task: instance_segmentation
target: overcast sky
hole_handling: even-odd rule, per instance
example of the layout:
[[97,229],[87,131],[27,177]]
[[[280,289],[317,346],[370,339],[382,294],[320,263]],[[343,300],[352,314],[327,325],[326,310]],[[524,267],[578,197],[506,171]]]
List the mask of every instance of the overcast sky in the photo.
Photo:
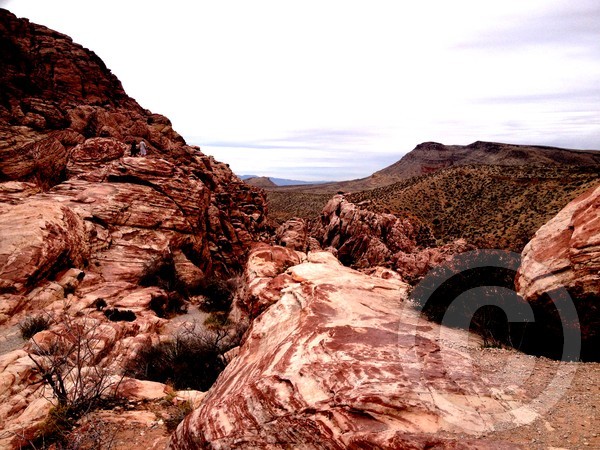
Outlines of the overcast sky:
[[149,110],[166,115],[186,140],[229,164],[238,174],[255,174],[307,180],[359,178],[393,163],[423,140],[450,144],[467,144],[478,140],[563,146],[569,148],[600,149],[600,0],[525,0],[315,1],[162,1],[0,0],[0,7],[71,36],[77,42],[95,51],[121,80],[128,94]]

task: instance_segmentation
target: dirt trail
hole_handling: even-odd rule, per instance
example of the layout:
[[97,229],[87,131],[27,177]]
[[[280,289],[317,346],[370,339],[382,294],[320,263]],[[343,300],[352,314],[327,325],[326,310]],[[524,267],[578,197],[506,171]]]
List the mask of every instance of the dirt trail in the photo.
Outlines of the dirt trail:
[[486,348],[478,350],[472,355],[475,362],[475,370],[493,382],[495,378],[500,385],[514,384],[515,392],[523,390],[532,401],[527,405],[541,411],[539,417],[531,423],[516,428],[493,432],[493,437],[520,445],[528,449],[600,449],[600,363],[566,363],[528,355],[512,350]]

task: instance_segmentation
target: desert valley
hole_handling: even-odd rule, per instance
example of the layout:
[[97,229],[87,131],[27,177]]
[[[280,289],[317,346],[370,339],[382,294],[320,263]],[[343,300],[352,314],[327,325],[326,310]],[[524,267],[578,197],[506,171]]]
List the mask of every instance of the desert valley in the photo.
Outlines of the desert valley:
[[[65,35],[0,9],[0,449],[563,449],[600,448],[600,151],[477,141],[466,146],[424,142],[391,165],[365,178],[340,182],[279,186],[264,176],[242,181],[227,165],[186,142],[167,118],[138,104],[100,58]],[[142,141],[148,147],[146,156],[130,154]]]

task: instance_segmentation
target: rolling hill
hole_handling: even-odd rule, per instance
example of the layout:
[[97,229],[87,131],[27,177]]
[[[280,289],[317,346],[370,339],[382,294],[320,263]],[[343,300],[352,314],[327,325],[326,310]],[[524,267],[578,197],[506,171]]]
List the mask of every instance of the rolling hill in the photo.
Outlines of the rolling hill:
[[444,168],[476,164],[482,165],[521,166],[530,165],[544,167],[566,166],[595,167],[600,172],[600,151],[588,150],[574,150],[544,146],[520,145],[478,141],[468,145],[448,145],[432,142],[426,142],[418,145],[410,152],[405,155],[397,162],[365,178],[353,180],[315,185],[282,187],[277,189],[310,193],[324,193],[333,194],[339,191],[346,192],[355,192],[379,188],[388,185],[417,176],[428,174]]
[[596,168],[567,166],[561,167],[478,165],[469,165],[447,168],[388,186],[346,196],[352,202],[364,202],[365,208],[402,214],[407,212],[415,215],[432,227],[435,236],[443,243],[463,237],[480,248],[500,248],[520,252],[536,231],[574,198],[600,182],[600,176]]
[[315,186],[267,188],[270,216],[280,223],[292,217],[316,218],[333,193],[340,191],[348,193],[347,198],[372,210],[414,214],[432,227],[435,236],[444,243],[463,237],[479,247],[500,248],[520,251],[538,228],[552,217],[571,200],[600,181],[600,152],[569,150],[551,147],[531,146],[478,142],[465,146],[450,146],[430,142],[419,145],[396,163],[363,179]]

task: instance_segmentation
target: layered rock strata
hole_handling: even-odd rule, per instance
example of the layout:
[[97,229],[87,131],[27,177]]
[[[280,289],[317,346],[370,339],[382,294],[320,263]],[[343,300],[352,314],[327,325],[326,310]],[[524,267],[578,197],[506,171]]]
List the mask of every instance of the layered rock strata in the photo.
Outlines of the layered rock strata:
[[[600,358],[598,347],[600,340],[600,258],[600,186],[588,191],[571,202],[552,219],[539,229],[523,251],[522,262],[517,275],[516,284],[518,293],[537,309],[546,312],[550,315],[557,315],[555,302],[560,302],[560,291],[564,289],[568,292],[577,311],[584,345],[584,352],[593,359]],[[569,326],[570,318],[563,313],[563,317],[557,317],[556,327]],[[552,331],[561,333],[560,329]]]
[[246,275],[257,281],[253,293],[271,304],[254,322],[238,354],[221,375],[198,409],[179,426],[170,443],[170,449],[295,448],[316,449],[371,448],[393,449],[400,448],[516,448],[480,436],[502,425],[515,425],[524,417],[509,413],[521,398],[487,382],[472,371],[468,349],[475,339],[463,331],[447,329],[420,319],[418,313],[404,303],[409,286],[388,274],[385,279],[367,275],[343,266],[328,252],[297,253],[281,247],[259,247],[251,255]]

